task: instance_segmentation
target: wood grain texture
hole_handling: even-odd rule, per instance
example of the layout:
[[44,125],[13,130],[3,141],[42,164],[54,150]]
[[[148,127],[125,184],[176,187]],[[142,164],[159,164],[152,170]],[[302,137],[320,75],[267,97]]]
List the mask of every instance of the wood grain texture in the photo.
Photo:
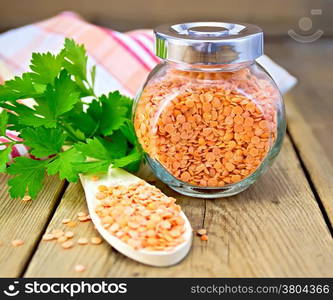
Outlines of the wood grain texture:
[[297,32],[303,33],[298,27],[298,22],[301,17],[309,16],[312,8],[319,8],[323,10],[322,16],[312,16],[314,28],[324,29],[326,35],[332,35],[333,31],[331,24],[332,11],[331,6],[331,1],[323,0],[317,0],[315,6],[311,0],[302,0],[284,1],[282,6],[279,1],[269,0],[257,0],[255,5],[249,0],[224,1],[218,0],[199,1],[187,0],[180,1],[176,0],[165,1],[161,0],[124,0],[120,1],[100,0],[78,0],[74,1],[62,0],[55,1],[31,0],[27,1],[14,0],[10,1],[2,1],[0,13],[0,30],[21,26],[44,19],[49,18],[62,11],[75,11],[91,22],[106,26],[116,30],[131,30],[141,28],[153,28],[164,23],[172,23],[176,24],[182,22],[209,21],[247,22],[261,26],[266,34],[286,36],[289,29],[293,29]]
[[[105,244],[98,246],[77,246],[69,250],[63,250],[55,242],[41,242],[29,265],[25,277],[64,276],[103,277],[205,277],[227,276],[236,277],[297,276],[333,276],[333,241],[292,147],[290,141],[286,139],[281,154],[272,169],[248,190],[235,197],[215,200],[206,200],[177,196],[194,229],[204,227],[208,230],[209,238],[208,242],[204,242],[195,236],[191,252],[180,264],[167,268],[154,268],[137,263],[121,255]],[[48,229],[57,228],[64,217],[74,217],[78,211],[86,209],[82,188],[78,185],[70,185],[55,214]],[[75,230],[77,236],[88,237],[95,234],[92,224],[78,224]],[[86,271],[78,274],[72,270],[76,264],[82,264],[88,267]],[[167,189],[166,193],[175,197],[175,193]]]
[[[60,193],[64,187],[64,183],[54,177],[48,177],[45,182],[45,186],[37,199],[25,203],[18,199],[10,199],[7,189],[7,185],[8,175],[0,174],[0,184],[1,188],[0,195],[0,271],[0,277],[17,277],[21,275],[33,252],[35,247],[39,241],[41,233],[48,222],[56,205]],[[20,239],[24,241],[24,245],[19,247],[13,247],[10,242],[15,239]]]
[[[313,131],[311,127],[305,120],[306,116],[303,116],[295,105],[292,100],[287,102],[288,104],[288,114],[289,130],[291,134],[312,181],[314,185],[330,221],[332,227],[333,225],[333,166],[331,156],[326,153],[321,143],[319,143],[318,138]],[[327,137],[328,141],[332,143],[332,150],[333,148],[333,140],[330,138],[332,127],[329,130],[328,126],[325,130],[328,135]]]
[[[79,246],[76,242],[79,237],[84,238],[90,238],[97,235],[93,225],[90,221],[81,223],[78,221],[76,226],[72,228],[62,224],[63,218],[69,218],[74,221],[77,221],[77,212],[88,212],[86,205],[83,190],[80,184],[70,184],[49,225],[46,230],[47,233],[55,229],[61,229],[65,231],[72,231],[75,235],[72,240],[75,241],[75,246],[70,249],[64,250],[58,242],[54,241],[41,241],[34,255],[24,276],[29,277],[75,277],[78,275],[73,271],[75,264],[82,264],[86,266],[92,274],[100,273],[107,266],[111,267],[116,259],[115,251],[111,251],[109,246],[105,243],[98,245],[91,245]],[[83,277],[87,273],[82,273]]]
[[[167,268],[153,268],[134,262],[119,254],[106,244],[98,245],[76,246],[72,249],[64,250],[56,242],[40,242],[34,254],[35,247],[55,207],[57,195],[61,192],[62,183],[54,179],[48,179],[47,186],[38,200],[30,204],[26,204],[9,199],[5,190],[1,190],[0,215],[0,276],[19,276],[29,262],[28,267],[24,275],[28,277],[65,277],[69,276],[78,277],[186,277],[211,277],[219,276],[242,277],[265,277],[284,276],[288,277],[333,276],[333,240],[318,205],[317,200],[321,202],[329,218],[333,223],[333,159],[332,153],[333,103],[331,98],[333,87],[330,79],[333,65],[333,41],[323,41],[310,44],[302,44],[292,42],[268,45],[266,52],[299,78],[300,84],[292,91],[292,98],[287,98],[287,111],[289,132],[315,189],[319,199],[315,198],[288,137],[285,141],[282,151],[272,169],[248,190],[235,197],[212,200],[195,199],[177,195],[184,210],[195,229],[205,226],[209,234],[209,242],[202,242],[198,237],[194,237],[193,247],[189,256],[178,265]],[[47,229],[66,228],[60,223],[63,218],[74,218],[79,210],[87,210],[81,185],[70,184]],[[89,223],[80,224],[73,229],[77,237],[90,237],[96,235],[93,225]],[[14,248],[9,245],[10,241],[17,238],[25,240],[25,246]],[[76,264],[84,264],[88,269],[82,273],[76,273],[72,270]],[[168,195],[176,196],[175,192],[158,183]],[[5,186],[6,176],[0,176],[0,186]]]
[[[77,244],[77,239],[81,237],[90,238],[94,236],[99,236],[91,222],[78,223],[74,228],[69,228],[60,222],[65,218],[70,218],[73,220],[77,220],[77,213],[81,211],[87,212],[84,193],[81,185],[71,183],[65,194],[46,231],[49,232],[56,228],[73,231],[75,235],[73,239],[75,246],[71,249],[65,250],[56,242],[49,242],[41,241],[39,246],[28,267],[25,277],[103,277],[108,276],[110,271],[119,268],[123,268],[123,262],[131,264],[131,261],[114,250],[109,245],[104,242],[100,245],[87,245],[81,246]],[[178,197],[180,203],[183,207],[192,224],[197,227],[201,227],[203,221],[205,205],[204,200],[199,200],[190,205],[191,200],[181,200],[182,197]],[[83,264],[88,270],[82,273],[77,273],[73,270],[76,264]],[[134,268],[129,274],[125,275],[134,277],[139,275]]]
[[281,62],[291,72],[299,79],[299,84],[291,91],[291,97],[286,97],[286,108],[288,120],[288,129],[297,148],[300,156],[312,181],[330,221],[333,227],[333,141],[332,137],[333,121],[332,115],[333,111],[333,103],[332,99],[333,89],[332,81],[333,57],[333,40],[324,40],[308,44],[304,44],[293,41],[281,44],[270,44],[268,48],[268,53],[274,59]]

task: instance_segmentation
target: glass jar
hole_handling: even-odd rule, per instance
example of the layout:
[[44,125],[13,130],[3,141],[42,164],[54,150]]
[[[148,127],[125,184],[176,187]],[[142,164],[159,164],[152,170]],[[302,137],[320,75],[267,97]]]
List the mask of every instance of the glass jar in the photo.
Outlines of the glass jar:
[[274,82],[262,67],[258,65],[254,60],[263,54],[263,31],[255,25],[208,22],[160,26],[155,30],[156,44],[156,53],[163,60],[153,70],[136,98],[133,117],[135,130],[139,141],[146,154],[146,158],[152,170],[159,179],[181,194],[197,197],[208,198],[231,196],[244,190],[252,184],[265,172],[279,152],[286,127],[284,107],[283,100]]

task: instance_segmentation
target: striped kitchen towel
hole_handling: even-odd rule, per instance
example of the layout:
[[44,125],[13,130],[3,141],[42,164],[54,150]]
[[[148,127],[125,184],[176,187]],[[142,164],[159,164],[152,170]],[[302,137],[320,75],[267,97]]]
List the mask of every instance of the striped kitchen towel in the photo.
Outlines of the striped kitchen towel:
[[[117,90],[129,96],[133,96],[143,83],[151,70],[160,60],[154,55],[153,44],[153,35],[151,30],[136,30],[124,34],[105,28],[89,24],[74,13],[66,12],[47,20],[37,23],[12,30],[0,35],[0,83],[10,78],[14,75],[19,75],[28,70],[32,52],[44,52],[49,51],[56,54],[62,48],[65,36],[75,39],[77,42],[85,45],[89,58],[88,64],[92,65],[96,65],[96,90],[97,94],[107,93],[113,90]],[[11,158],[27,154],[27,147],[21,144],[14,145]],[[13,139],[19,140],[17,132],[7,131],[7,135]],[[0,142],[8,142],[6,138],[0,136]]]
[[[125,33],[120,33],[113,30],[88,23],[75,13],[69,12],[64,12],[50,19],[9,31],[0,35],[0,83],[15,75],[19,75],[28,70],[32,52],[47,52],[58,53],[62,47],[65,37],[74,38],[77,42],[85,45],[89,58],[88,65],[96,65],[96,82],[95,86],[97,94],[107,93],[113,90],[117,90],[129,96],[134,96],[145,80],[149,72],[160,61],[154,54],[154,43],[152,30],[136,30]],[[282,92],[286,92],[296,83],[296,79],[266,56],[257,59],[271,74]],[[27,154],[27,148],[22,144],[18,144],[13,147],[12,157],[23,155]],[[7,136],[19,141],[17,132],[7,131]],[[7,142],[6,138],[0,136],[0,142]]]

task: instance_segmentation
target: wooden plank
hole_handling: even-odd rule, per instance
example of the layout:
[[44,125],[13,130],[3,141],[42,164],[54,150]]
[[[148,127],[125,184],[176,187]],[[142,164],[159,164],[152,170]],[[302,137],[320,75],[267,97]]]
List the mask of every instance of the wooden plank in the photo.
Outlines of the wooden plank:
[[[48,177],[44,188],[37,199],[26,203],[17,199],[13,200],[9,198],[7,187],[8,174],[7,175],[0,175],[0,184],[1,188],[0,195],[0,225],[1,229],[0,236],[0,277],[17,277],[21,275],[32,254],[32,253],[40,239],[41,234],[51,216],[60,194],[64,187],[64,183],[54,177]],[[15,239],[22,239],[25,245],[18,247],[13,247],[10,242]]]
[[[69,250],[63,250],[55,242],[41,242],[26,272],[26,277],[58,277],[71,276],[94,277],[186,277],[235,276],[239,277],[294,276],[333,276],[333,241],[289,140],[286,139],[281,154],[272,169],[247,191],[235,197],[215,200],[204,200],[178,196],[180,202],[195,230],[205,226],[209,234],[209,242],[203,242],[198,237],[194,237],[193,247],[188,257],[178,265],[167,268],[154,268],[137,263],[119,254],[106,245],[94,246],[77,246]],[[71,185],[61,202],[48,229],[58,227],[64,217],[74,217],[79,210],[86,210],[82,188],[78,185]],[[92,224],[80,224],[75,229],[77,236],[88,237],[95,234]],[[76,274],[73,270],[74,264],[84,264],[87,268],[85,272]],[[165,189],[166,193],[174,196],[175,192]]]
[[[28,267],[25,277],[76,277],[80,276],[85,277],[104,277],[108,275],[109,271],[117,267],[120,261],[124,261],[131,264],[130,260],[124,257],[114,250],[106,243],[99,245],[89,245],[81,246],[76,244],[72,249],[64,250],[60,245],[55,242],[48,242],[42,241],[39,246]],[[91,222],[79,223],[73,228],[67,228],[69,227],[60,223],[65,218],[77,219],[77,213],[81,211],[87,212],[87,207],[85,201],[84,193],[81,185],[71,183],[65,194],[46,231],[51,231],[58,228],[68,231],[73,231],[75,235],[73,239],[76,243],[78,237],[90,238],[98,235]],[[201,228],[204,216],[205,204],[204,200],[180,199],[183,197],[178,197],[180,203],[183,207],[193,226]],[[82,264],[87,267],[87,271],[80,274],[73,271],[76,264]],[[129,276],[138,276],[134,268]]]
[[[0,13],[0,30],[24,25],[50,17],[62,11],[74,11],[80,14],[89,21],[108,26],[116,30],[131,30],[141,28],[152,28],[158,25],[171,22],[176,24],[185,21],[227,20],[231,22],[246,22],[260,25],[264,29],[266,34],[287,35],[288,29],[293,29],[300,34],[306,34],[298,26],[298,22],[301,17],[312,17],[314,30],[321,29],[325,31],[325,35],[333,35],[333,30],[331,24],[332,10],[330,1],[317,0],[315,6],[311,0],[295,0],[286,2],[281,6],[279,1],[269,0],[257,0],[255,6],[250,0],[225,1],[217,0],[204,1],[154,0],[131,0],[113,1],[99,0],[95,1],[81,0],[79,5],[74,1],[63,0],[51,1],[46,5],[44,0],[33,0],[27,1],[13,0],[11,1],[2,1]],[[322,15],[316,16],[310,16],[311,9],[322,8]]]
[[[311,127],[305,120],[306,116],[302,115],[295,104],[292,100],[288,102],[288,116],[289,130],[293,137],[294,142],[298,149],[302,160],[305,165],[322,203],[332,226],[333,224],[333,166],[332,161],[326,153],[322,146],[319,142]],[[327,141],[332,142],[332,138],[328,138]],[[328,133],[329,128],[323,129]]]
[[[37,250],[30,263],[25,276],[28,277],[58,277],[75,276],[73,269],[76,264],[83,264],[87,266],[92,274],[97,274],[103,269],[105,265],[112,265],[116,258],[115,255],[106,244],[95,246],[81,246],[77,245],[71,249],[65,250],[56,242],[48,242],[42,241],[39,245]],[[87,238],[97,235],[91,222],[79,223],[75,227],[71,228],[62,224],[63,218],[69,218],[72,220],[77,220],[77,213],[81,211],[87,212],[83,191],[80,184],[70,184],[65,193],[63,198],[56,211],[46,231],[49,232],[55,229],[60,229],[74,232],[75,236],[72,240],[77,240],[78,236]]]
[[233,198],[206,200],[206,208],[204,224],[209,233],[209,241],[205,243],[195,239],[196,243],[189,258],[182,263],[174,267],[166,269],[155,269],[123,260],[119,262],[117,267],[110,270],[107,276],[129,276],[135,269],[138,276],[193,276],[197,277],[202,276],[260,277],[273,276],[333,276],[333,241],[328,231],[317,204],[305,179],[290,142],[286,140],[282,152],[273,168],[252,187],[247,191]]
[[296,146],[318,194],[332,226],[333,224],[333,154],[332,156],[333,142],[332,136],[333,120],[332,116],[333,108],[333,103],[332,99],[333,89],[332,80],[333,58],[333,40],[323,40],[308,45],[294,42],[270,45],[269,50],[269,54],[278,61],[283,63],[299,80],[299,84],[292,90],[290,98],[286,97],[286,104],[288,120],[288,129]]

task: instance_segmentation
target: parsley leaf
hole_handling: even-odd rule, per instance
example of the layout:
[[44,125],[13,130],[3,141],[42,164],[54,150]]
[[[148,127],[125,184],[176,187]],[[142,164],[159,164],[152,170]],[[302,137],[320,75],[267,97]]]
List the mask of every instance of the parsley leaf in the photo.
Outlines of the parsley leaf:
[[[55,55],[48,53],[33,53],[30,65],[31,72],[24,73],[21,77],[16,77],[0,86],[0,107],[7,109],[0,113],[0,136],[5,134],[7,128],[19,131],[21,136],[28,147],[29,154],[39,158],[53,156],[46,160],[35,160],[25,157],[16,158],[12,164],[7,168],[7,173],[15,176],[8,181],[10,187],[9,192],[13,198],[24,196],[27,192],[34,198],[40,191],[45,173],[50,175],[57,174],[61,178],[70,181],[77,181],[79,173],[91,173],[106,172],[110,166],[121,167],[134,172],[138,169],[142,160],[142,151],[136,137],[131,119],[132,99],[122,95],[117,91],[97,97],[94,91],[96,72],[95,65],[87,72],[87,56],[84,46],[76,43],[70,39],[65,39],[64,48],[59,54]],[[0,171],[5,171],[10,152],[16,141],[4,144],[8,147],[0,151]],[[32,98],[35,103],[29,107],[16,100]],[[69,146],[68,150],[63,150],[64,146]]]
[[69,111],[73,108],[74,104],[80,101],[79,94],[77,91],[76,87],[66,70],[63,70],[55,81],[54,85],[47,85],[46,91],[41,98],[36,99],[38,106],[35,107],[36,113],[43,116],[46,120],[44,125],[47,127],[56,127],[57,119],[59,116]]
[[111,158],[120,158],[126,155],[128,149],[128,145],[126,137],[119,130],[114,132],[111,136],[106,139],[100,139],[100,141],[107,150]]
[[0,173],[3,173],[6,169],[6,165],[9,161],[9,156],[11,152],[12,148],[12,144],[9,144],[8,147],[2,150],[0,150]]
[[99,161],[94,161],[77,163],[73,162],[73,167],[80,173],[88,173],[86,174],[96,173],[107,172],[110,166],[110,161],[106,160],[101,160]]
[[62,126],[64,130],[65,130],[67,135],[68,135],[66,141],[73,143],[74,142],[79,141],[83,141],[85,140],[85,136],[83,132],[82,131],[78,129],[74,129],[71,125],[72,124],[64,123],[63,122]]
[[113,158],[111,154],[100,139],[96,137],[92,138],[94,139],[87,139],[86,143],[81,142],[74,144],[74,147],[80,152],[86,156],[89,157],[101,160],[110,160]]
[[[143,157],[141,153],[140,158],[129,163],[125,166],[123,168],[129,172],[134,173],[139,171]],[[115,167],[114,165],[113,167]]]
[[107,171],[110,165],[113,167],[128,167],[128,169],[134,172],[138,170],[143,155],[141,150],[136,147],[131,150],[129,154],[125,154],[128,152],[128,143],[126,138],[120,131],[116,131],[108,140],[95,137],[94,139],[88,139],[86,144],[81,142],[74,145],[75,148],[87,157],[97,160],[83,163],[75,164],[76,169],[80,172],[89,173]]
[[1,106],[11,110],[18,114],[20,116],[17,120],[19,124],[23,125],[34,126],[32,127],[44,126],[50,128],[57,126],[58,117],[72,109],[75,103],[80,102],[79,93],[75,84],[70,78],[70,75],[64,69],[55,80],[54,85],[48,84],[44,93],[35,98],[36,104],[33,108],[31,108],[18,102],[10,103],[12,104],[3,103]]
[[12,198],[22,197],[27,193],[33,198],[35,198],[42,187],[42,183],[44,178],[45,172],[45,167],[48,163],[48,160],[34,160],[29,158],[23,157],[17,157],[14,162],[14,163],[9,166],[7,170],[9,174],[15,175],[15,177],[11,178],[8,182],[10,188],[9,192]]
[[94,120],[89,114],[82,111],[76,112],[77,111],[72,111],[66,116],[66,120],[70,123],[72,127],[83,132],[85,136],[85,137],[89,138],[90,137],[95,133],[98,128],[99,124],[99,122]]
[[131,110],[131,101],[128,97],[122,96],[118,91],[114,91],[116,92],[111,93],[107,96],[103,95],[99,98],[102,106],[100,120],[100,125],[99,132],[104,135],[110,135],[114,131],[119,129],[125,122]]
[[124,136],[128,139],[128,141],[134,145],[138,144],[137,143],[137,140],[133,124],[131,120],[129,119],[128,118],[120,128],[120,130]]
[[76,170],[73,165],[73,163],[75,163],[84,162],[85,158],[82,154],[78,152],[75,148],[71,148],[71,149],[65,151],[58,154],[56,158],[51,162],[48,164],[47,168],[47,172],[49,175],[53,175],[59,172],[59,175],[60,179],[66,179],[70,182],[76,182],[78,179],[78,174]]
[[47,85],[48,84],[53,84],[54,80],[58,75],[62,68],[63,58],[62,52],[58,55],[53,55],[49,52],[47,53],[33,53],[30,68],[33,72],[30,76],[34,82]]
[[96,66],[94,65],[91,70],[90,72],[91,80],[92,87],[94,90],[95,85],[96,71]]
[[3,110],[0,114],[0,136],[4,136],[6,135],[6,131],[8,120],[8,114],[6,110]]
[[142,158],[142,156],[140,152],[134,151],[134,152],[128,155],[114,160],[113,163],[113,167],[116,168],[121,168],[126,166],[134,162],[140,161]]
[[95,98],[89,105],[86,112],[89,117],[94,121],[97,127],[94,133],[98,134],[99,132],[99,128],[102,116],[102,106],[99,101],[98,102]]
[[51,128],[53,129],[42,127],[36,128],[26,128],[22,129],[21,133],[21,137],[25,140],[25,144],[31,148],[30,153],[36,157],[40,158],[52,155],[60,152],[65,138],[60,128]]
[[9,121],[12,126],[16,129],[20,129],[25,127],[21,125],[26,125],[36,127],[44,125],[48,123],[49,121],[45,118],[39,115],[37,115],[35,110],[29,107],[18,102],[14,102],[16,103],[11,103],[9,104],[5,103],[1,104],[1,106],[15,112],[17,114],[9,114]]
[[40,95],[42,91],[37,91],[37,90],[34,85],[30,73],[25,73],[20,77],[14,77],[14,79],[7,81],[6,81],[4,85],[0,85],[0,101],[14,101],[19,99],[32,98]]
[[81,79],[82,80],[86,80],[87,58],[85,49],[83,45],[77,45],[73,39],[66,39],[65,41],[63,53],[65,59],[63,63],[64,66],[67,71],[71,74]]
[[96,137],[92,139],[87,139],[86,143],[79,142],[74,145],[75,148],[86,156],[89,157],[101,160],[106,160],[110,161],[116,158],[120,158],[126,155],[127,149],[128,147],[126,138],[122,135],[120,131],[113,134],[108,140]]

